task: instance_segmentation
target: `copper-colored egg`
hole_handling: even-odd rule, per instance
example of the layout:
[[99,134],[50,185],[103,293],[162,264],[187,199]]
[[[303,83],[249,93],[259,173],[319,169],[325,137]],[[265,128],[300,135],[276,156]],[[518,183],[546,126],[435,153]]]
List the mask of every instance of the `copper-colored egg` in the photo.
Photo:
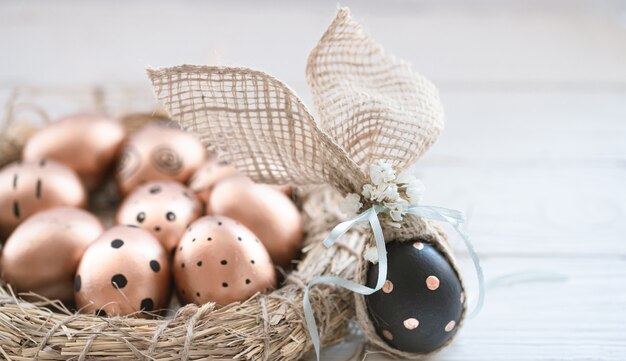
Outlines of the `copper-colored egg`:
[[287,196],[271,186],[260,184],[252,184],[248,180],[238,177],[221,182],[216,185],[211,193],[207,209],[216,215],[222,215],[239,221],[257,235],[267,249],[275,264],[286,267],[299,255],[303,233],[302,221],[301,216],[297,208]]
[[122,194],[127,194],[139,185],[152,180],[171,180],[186,183],[193,174],[205,160],[205,149],[201,142],[192,134],[173,128],[150,124],[133,134],[124,148],[117,174],[118,186]]
[[215,302],[219,307],[237,301],[243,301],[255,294],[276,287],[276,276],[274,267],[267,251],[263,245],[251,231],[236,221],[226,217],[216,216],[205,216],[192,223],[183,237],[176,252],[173,265],[173,272],[178,295],[182,304],[189,303],[203,304],[207,302]]
[[52,159],[64,164],[77,173],[88,189],[93,189],[102,183],[105,174],[112,166],[120,150],[125,137],[124,127],[114,119],[102,115],[92,114],[79,114],[66,117],[51,123],[33,135],[26,144],[23,150],[23,159],[27,161],[41,159]]
[[42,160],[26,162],[14,162],[0,170],[0,231],[5,234],[10,233],[17,225],[36,212],[60,206],[79,207],[85,207],[87,198],[84,187],[75,172],[58,162],[51,160]]
[[204,203],[208,202],[211,191],[217,183],[227,178],[240,175],[237,169],[225,161],[221,161],[215,158],[213,158],[204,162],[200,168],[196,171],[190,181],[189,186]]
[[116,220],[118,224],[136,225],[152,233],[169,252],[174,250],[184,232],[189,224],[200,216],[202,211],[200,202],[189,189],[179,183],[171,181],[153,181],[138,187],[126,198],[118,210]]
[[169,285],[169,265],[165,251],[157,239],[148,232],[140,228],[127,226],[115,226],[104,233],[86,249],[77,271],[74,284],[76,307],[82,312],[103,315],[126,315],[139,311],[151,312],[163,309],[168,305],[170,292]]
[[74,276],[80,260],[86,247],[105,231],[101,222],[94,216],[86,211],[76,208],[60,207],[51,209],[35,214],[20,225],[11,235],[4,246],[0,261],[2,272],[2,278],[19,292],[31,291],[50,299],[58,299],[64,302],[72,302],[74,296],[73,292]]

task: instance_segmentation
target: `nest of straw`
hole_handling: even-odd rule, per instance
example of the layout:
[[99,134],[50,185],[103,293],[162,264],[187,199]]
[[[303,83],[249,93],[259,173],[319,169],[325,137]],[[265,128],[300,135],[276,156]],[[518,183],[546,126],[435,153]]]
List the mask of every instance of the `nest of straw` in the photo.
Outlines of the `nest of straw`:
[[[181,360],[202,359],[225,360],[298,360],[312,348],[301,308],[305,286],[314,276],[330,274],[353,279],[358,267],[358,257],[367,242],[368,234],[364,229],[351,230],[331,252],[320,242],[341,219],[336,206],[340,197],[332,188],[319,188],[300,190],[300,199],[305,229],[303,256],[295,270],[287,275],[278,289],[266,294],[258,294],[244,302],[236,303],[220,308],[211,303],[198,306],[191,304],[172,311],[170,316],[150,319],[131,317],[102,317],[74,312],[58,301],[46,299],[33,294],[17,294],[7,285],[0,286],[0,354],[7,360],[117,360],[121,359],[154,360]],[[331,286],[320,286],[311,290],[310,295],[322,341],[326,345],[340,341],[349,334],[348,321],[354,318],[354,300],[348,291]],[[17,137],[3,130],[0,136],[0,144],[11,144],[16,151],[0,153],[0,164],[5,164],[18,159],[20,149],[27,137]]]

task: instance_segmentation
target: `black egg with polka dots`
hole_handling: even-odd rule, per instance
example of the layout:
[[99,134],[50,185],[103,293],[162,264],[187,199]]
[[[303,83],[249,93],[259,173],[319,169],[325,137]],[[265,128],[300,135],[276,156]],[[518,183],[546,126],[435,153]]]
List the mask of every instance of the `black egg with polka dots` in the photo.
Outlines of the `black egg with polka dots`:
[[[365,298],[369,314],[378,335],[391,346],[400,350],[413,353],[429,353],[443,346],[455,333],[463,312],[464,296],[460,280],[448,260],[433,246],[421,240],[387,243],[388,273],[382,289]],[[367,282],[368,287],[375,287],[378,275],[378,263],[368,269]]]

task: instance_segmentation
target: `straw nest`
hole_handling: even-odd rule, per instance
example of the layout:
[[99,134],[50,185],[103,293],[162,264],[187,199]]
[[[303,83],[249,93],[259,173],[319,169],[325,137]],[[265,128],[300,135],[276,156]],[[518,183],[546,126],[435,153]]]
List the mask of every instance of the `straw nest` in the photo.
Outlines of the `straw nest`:
[[[8,284],[0,286],[0,354],[8,360],[110,360],[114,359],[167,360],[209,359],[222,360],[298,360],[312,348],[301,307],[305,285],[314,277],[325,273],[352,279],[358,267],[358,257],[367,242],[368,233],[363,229],[351,230],[330,252],[320,242],[340,219],[336,205],[340,197],[330,187],[300,190],[300,199],[305,228],[303,256],[294,271],[288,274],[279,288],[270,293],[256,295],[246,301],[218,308],[212,303],[198,306],[191,304],[172,311],[170,316],[150,318],[124,317],[101,317],[73,312],[58,301],[48,300],[33,294],[15,294]],[[323,345],[338,342],[348,334],[349,320],[355,318],[354,299],[348,291],[331,286],[322,285],[311,290],[310,295]],[[27,137],[16,137],[4,130],[0,134],[0,144],[10,144],[16,151],[0,153],[0,165],[16,160],[19,155],[19,149]]]

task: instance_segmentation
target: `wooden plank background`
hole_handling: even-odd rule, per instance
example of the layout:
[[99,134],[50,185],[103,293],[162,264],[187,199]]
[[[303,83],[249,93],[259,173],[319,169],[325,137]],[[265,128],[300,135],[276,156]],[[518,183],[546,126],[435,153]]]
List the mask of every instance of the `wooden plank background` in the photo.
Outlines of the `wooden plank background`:
[[[468,228],[483,261],[489,288],[483,313],[466,324],[456,342],[432,360],[625,360],[626,356],[626,3],[619,1],[394,1],[345,1],[368,31],[391,52],[414,63],[414,68],[439,85],[446,108],[447,128],[438,142],[413,169],[427,184],[426,203],[461,209],[469,214]],[[131,110],[150,110],[154,105],[144,70],[145,65],[164,66],[185,63],[240,65],[262,69],[289,83],[311,105],[303,76],[306,56],[334,15],[335,1],[264,2],[240,1],[225,3],[197,1],[71,2],[23,1],[0,2],[0,105],[18,89],[19,98],[43,108],[52,116],[97,107],[115,114]],[[363,341],[357,336],[325,352],[324,359],[349,360]],[[385,360],[382,355],[370,354],[366,360]],[[33,117],[33,111],[23,111],[19,117]]]

